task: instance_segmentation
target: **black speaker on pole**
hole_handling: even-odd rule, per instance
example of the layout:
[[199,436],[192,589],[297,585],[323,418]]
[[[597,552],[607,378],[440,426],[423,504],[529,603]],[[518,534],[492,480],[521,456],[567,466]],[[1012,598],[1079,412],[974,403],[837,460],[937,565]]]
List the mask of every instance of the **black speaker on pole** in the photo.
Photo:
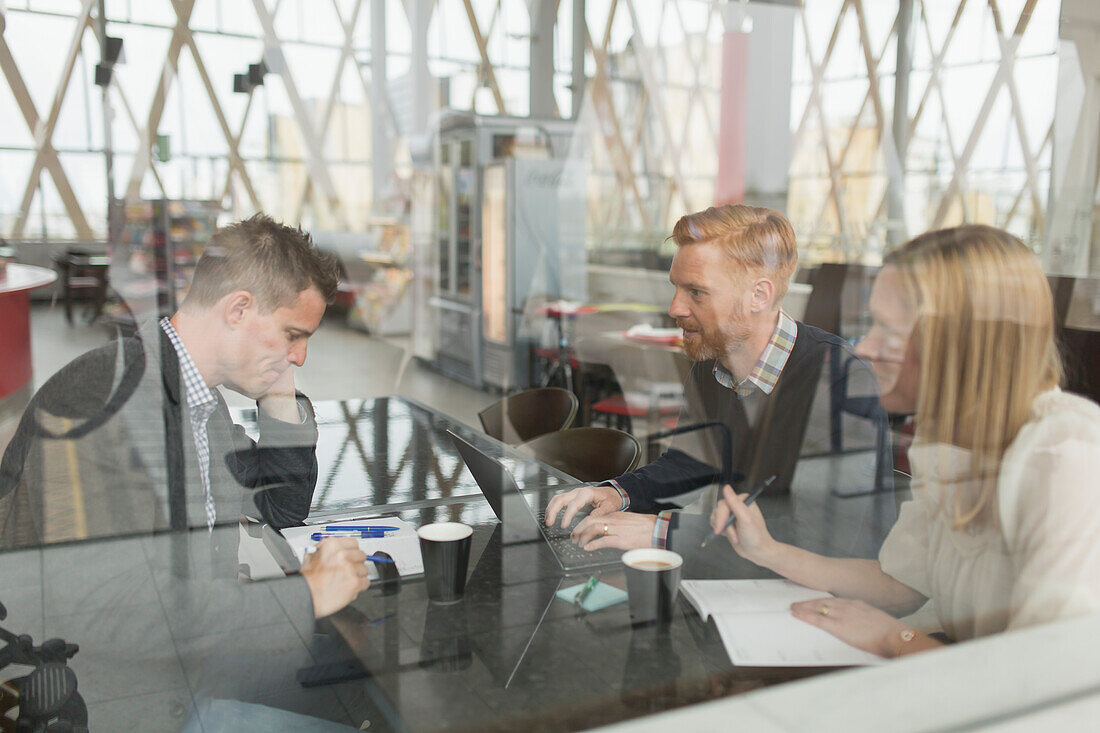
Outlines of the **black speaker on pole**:
[[119,37],[113,37],[107,36],[105,45],[102,55],[102,62],[110,64],[125,63],[125,59],[123,53],[123,39]]
[[266,65],[262,62],[255,64],[250,64],[248,68],[248,79],[250,84],[253,88],[264,84],[264,76],[267,72]]

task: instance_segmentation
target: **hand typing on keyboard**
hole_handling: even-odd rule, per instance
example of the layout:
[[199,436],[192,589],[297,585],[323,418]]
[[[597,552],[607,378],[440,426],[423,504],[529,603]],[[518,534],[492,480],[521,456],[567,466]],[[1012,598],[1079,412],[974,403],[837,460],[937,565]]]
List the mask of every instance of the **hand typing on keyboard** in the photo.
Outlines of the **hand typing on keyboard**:
[[628,550],[653,546],[653,533],[657,519],[655,515],[616,511],[612,513],[598,515],[594,512],[580,522],[572,531],[572,540],[586,551],[593,551],[605,548]]
[[563,528],[552,523],[547,523],[545,512],[541,511],[537,513],[537,520],[544,525],[544,535],[549,538],[563,537],[571,541],[572,531],[588,514],[586,511],[577,513],[569,524]]
[[551,527],[561,512],[560,526],[564,529],[570,526],[578,512],[591,505],[590,516],[599,516],[620,511],[623,507],[621,498],[617,490],[608,484],[601,486],[583,486],[555,495],[549,503],[545,512],[545,525]]

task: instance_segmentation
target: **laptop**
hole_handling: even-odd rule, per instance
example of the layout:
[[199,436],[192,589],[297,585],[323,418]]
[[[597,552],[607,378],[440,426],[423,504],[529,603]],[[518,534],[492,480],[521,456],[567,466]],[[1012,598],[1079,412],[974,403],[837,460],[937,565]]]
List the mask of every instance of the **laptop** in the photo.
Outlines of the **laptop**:
[[448,432],[458,451],[489,504],[502,523],[502,541],[504,545],[543,540],[547,544],[564,572],[570,573],[619,564],[622,554],[621,550],[606,548],[594,551],[587,551],[573,543],[570,531],[587,515],[579,512],[568,528],[562,529],[559,522],[550,527],[545,526],[543,507],[553,493],[572,486],[537,487],[526,491],[538,504],[537,510],[531,506],[527,496],[521,492],[512,475],[502,463],[449,430]]

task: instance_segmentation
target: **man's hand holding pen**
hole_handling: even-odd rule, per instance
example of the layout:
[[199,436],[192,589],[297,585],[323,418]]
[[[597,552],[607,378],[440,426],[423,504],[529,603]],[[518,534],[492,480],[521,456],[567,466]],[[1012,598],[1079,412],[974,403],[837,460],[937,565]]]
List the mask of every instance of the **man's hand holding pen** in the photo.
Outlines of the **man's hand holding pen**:
[[346,606],[370,586],[367,564],[367,555],[359,547],[357,539],[346,537],[332,537],[322,540],[317,546],[316,551],[306,556],[301,571],[309,586],[316,619],[332,614]]

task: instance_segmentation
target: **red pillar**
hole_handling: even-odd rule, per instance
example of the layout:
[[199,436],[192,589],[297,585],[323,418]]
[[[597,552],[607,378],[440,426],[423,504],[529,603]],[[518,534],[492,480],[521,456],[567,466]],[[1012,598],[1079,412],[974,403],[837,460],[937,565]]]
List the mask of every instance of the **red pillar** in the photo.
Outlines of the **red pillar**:
[[746,117],[748,74],[748,51],[749,35],[739,31],[726,31],[723,36],[722,57],[722,74],[720,96],[719,144],[718,149],[719,158],[715,189],[715,204],[740,203],[745,199],[745,171]]

